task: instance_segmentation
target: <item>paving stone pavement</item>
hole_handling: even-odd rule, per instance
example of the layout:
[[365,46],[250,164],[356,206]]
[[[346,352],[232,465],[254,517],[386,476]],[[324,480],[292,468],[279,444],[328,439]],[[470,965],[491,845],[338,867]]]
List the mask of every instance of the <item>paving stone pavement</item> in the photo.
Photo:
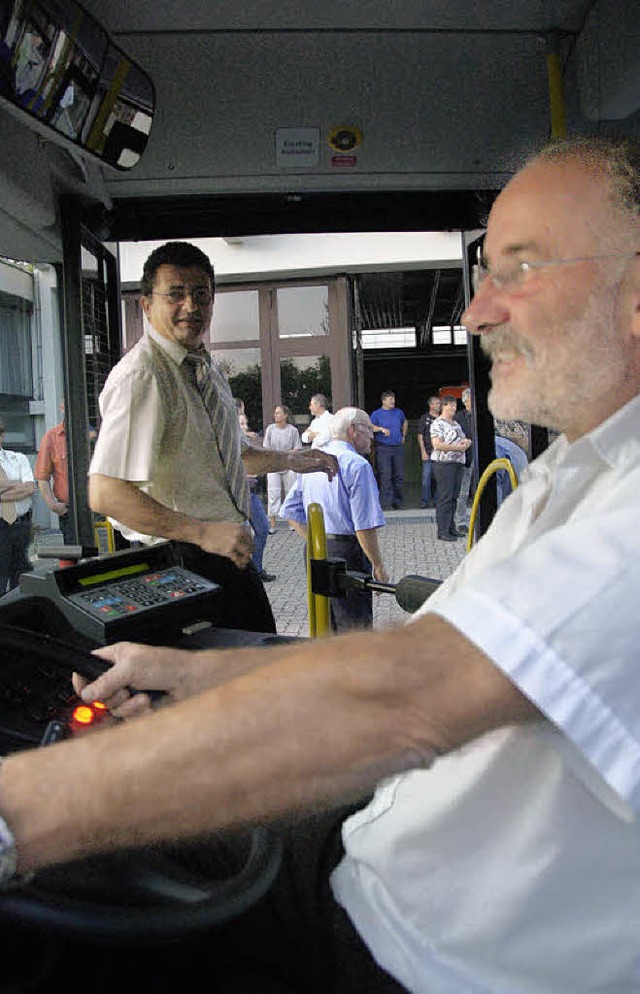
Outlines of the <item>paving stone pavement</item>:
[[[436,537],[435,513],[432,509],[385,512],[386,524],[378,533],[383,559],[392,582],[396,582],[409,573],[436,579],[445,579],[461,562],[466,552],[466,539],[460,539],[454,543],[439,542]],[[305,636],[309,635],[307,587],[302,539],[283,522],[278,522],[276,533],[268,538],[263,561],[264,570],[276,574],[277,579],[265,585],[280,634]],[[393,595],[387,593],[374,596],[374,628],[390,627],[404,622],[409,616],[397,603]]]
[[[385,512],[386,524],[379,532],[379,540],[383,557],[391,582],[397,582],[409,573],[436,579],[445,579],[461,562],[466,552],[466,539],[460,539],[454,543],[439,542],[436,537],[435,510],[405,510]],[[303,540],[284,522],[279,521],[275,534],[268,537],[263,562],[264,570],[277,575],[277,579],[265,585],[274,614],[278,632],[286,635],[309,636],[308,601]],[[374,628],[386,628],[403,623],[409,616],[397,603],[393,594],[374,595]],[[62,538],[56,530],[39,534],[31,550],[32,563],[38,572],[45,572],[57,566],[57,560],[36,560],[36,544],[58,544]]]

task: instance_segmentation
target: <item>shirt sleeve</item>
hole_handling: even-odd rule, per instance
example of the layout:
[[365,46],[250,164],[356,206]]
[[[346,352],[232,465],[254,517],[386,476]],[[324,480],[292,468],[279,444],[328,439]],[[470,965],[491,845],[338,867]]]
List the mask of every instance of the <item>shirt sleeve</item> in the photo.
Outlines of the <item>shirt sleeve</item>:
[[467,579],[460,587],[425,608],[441,615],[477,645],[566,737],[584,759],[631,808],[640,812],[640,709],[638,698],[637,614],[640,601],[640,513],[629,507],[614,512],[609,508],[590,518],[574,517],[562,527],[552,529],[511,556]]
[[354,527],[356,531],[372,529],[384,526],[385,520],[380,503],[378,488],[373,469],[366,460],[351,467],[347,479],[343,481],[348,493],[350,510]]
[[102,420],[91,463],[89,473],[109,476],[138,484],[145,484],[153,480],[157,446],[164,432],[157,379],[150,371],[131,368],[126,374],[108,380],[100,398]]
[[444,442],[445,434],[445,425],[442,419],[438,418],[432,422],[430,429],[430,434],[432,439],[437,438]]
[[51,432],[49,431],[44,435],[38,452],[34,472],[35,480],[49,481],[53,473],[54,469],[52,454],[52,445]]
[[35,482],[32,469],[28,459],[23,453],[18,453],[19,457],[20,475],[20,479],[22,483]]

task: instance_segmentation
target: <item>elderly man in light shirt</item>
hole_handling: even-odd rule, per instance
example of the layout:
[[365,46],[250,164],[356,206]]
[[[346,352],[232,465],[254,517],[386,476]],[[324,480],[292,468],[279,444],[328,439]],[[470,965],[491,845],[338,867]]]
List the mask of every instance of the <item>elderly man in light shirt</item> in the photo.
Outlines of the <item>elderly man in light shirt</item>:
[[[347,569],[370,575],[382,583],[388,580],[378,539],[378,531],[385,523],[374,473],[367,457],[373,440],[373,428],[366,412],[349,406],[336,412],[331,423],[331,439],[323,448],[337,457],[339,472],[333,480],[322,479],[319,474],[304,476],[298,475],[279,513],[302,537],[306,538],[308,506],[313,503],[319,504],[323,510],[328,556],[346,560]],[[370,628],[374,622],[371,590],[350,589],[344,597],[331,597],[330,602],[331,626],[334,631],[345,631],[355,628]]]
[[331,436],[330,428],[333,416],[328,410],[328,402],[326,396],[321,393],[314,394],[310,400],[309,407],[310,412],[313,416],[313,419],[305,431],[301,434],[301,439],[304,444],[311,444],[312,448],[324,445],[330,440]]
[[19,578],[22,573],[32,569],[27,553],[31,535],[32,497],[36,489],[33,473],[26,454],[5,449],[3,443],[6,431],[4,424],[0,419],[0,597],[4,594],[8,586],[10,590],[18,586]]

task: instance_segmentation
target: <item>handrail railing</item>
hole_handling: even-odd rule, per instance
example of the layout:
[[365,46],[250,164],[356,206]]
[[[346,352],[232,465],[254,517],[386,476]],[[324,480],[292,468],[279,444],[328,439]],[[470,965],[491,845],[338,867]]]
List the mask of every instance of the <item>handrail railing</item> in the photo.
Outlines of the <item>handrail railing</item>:
[[330,631],[330,612],[329,597],[314,593],[312,589],[312,580],[311,559],[327,559],[327,547],[323,513],[321,505],[317,503],[311,503],[307,510],[307,532],[306,553],[309,626],[309,633],[311,637],[319,637],[327,635]]
[[474,538],[475,521],[480,500],[485,487],[492,475],[501,470],[506,470],[509,475],[513,489],[517,489],[518,481],[513,465],[508,458],[496,458],[488,465],[480,477],[472,505],[467,541],[467,551],[471,550],[473,544]]

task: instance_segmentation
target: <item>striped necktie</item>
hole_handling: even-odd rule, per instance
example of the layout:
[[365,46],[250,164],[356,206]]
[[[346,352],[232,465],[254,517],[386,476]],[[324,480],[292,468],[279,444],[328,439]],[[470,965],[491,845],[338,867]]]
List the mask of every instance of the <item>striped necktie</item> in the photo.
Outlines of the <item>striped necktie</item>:
[[[184,365],[191,373],[211,421],[214,431],[221,460],[225,469],[226,480],[235,506],[248,519],[250,515],[250,494],[246,475],[241,456],[240,431],[232,397],[225,379],[211,362],[211,358],[207,350],[203,348],[200,352],[188,352],[183,361]],[[225,393],[228,397],[225,404]]]
[[[9,524],[16,522],[17,514],[16,506],[15,502],[9,501],[2,501],[0,504],[0,516]],[[0,461],[0,481],[9,479]]]

